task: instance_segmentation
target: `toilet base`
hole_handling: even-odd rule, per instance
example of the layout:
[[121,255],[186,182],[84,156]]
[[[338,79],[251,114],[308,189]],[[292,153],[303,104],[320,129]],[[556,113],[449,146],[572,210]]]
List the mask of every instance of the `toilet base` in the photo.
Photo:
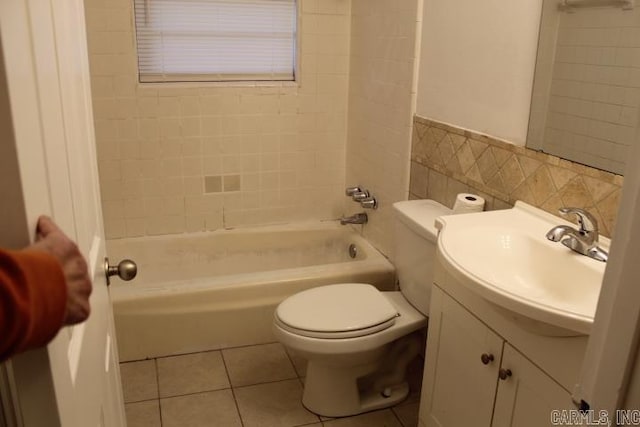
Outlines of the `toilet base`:
[[407,398],[410,390],[409,386],[407,382],[386,389],[384,396],[381,392],[371,391],[360,395],[356,402],[352,400],[350,405],[343,401],[337,402],[332,399],[322,399],[324,402],[318,402],[308,398],[302,400],[303,406],[310,411],[318,415],[328,417],[342,417],[351,416],[393,406]]
[[406,377],[406,367],[418,354],[421,342],[421,333],[414,333],[367,355],[368,363],[356,365],[330,363],[336,360],[309,360],[302,402],[307,409],[319,415],[334,417],[349,416],[393,406],[406,398],[410,392]]
[[[362,412],[367,412],[392,406],[404,400],[408,395],[410,390],[407,381],[387,389],[384,394],[372,392],[362,397],[361,404]],[[387,392],[389,392],[388,396],[386,396]]]

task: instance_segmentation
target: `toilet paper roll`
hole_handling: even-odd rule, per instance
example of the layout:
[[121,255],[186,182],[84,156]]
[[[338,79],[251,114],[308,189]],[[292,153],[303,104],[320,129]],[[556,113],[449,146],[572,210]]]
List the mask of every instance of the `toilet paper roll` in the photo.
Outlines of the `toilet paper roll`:
[[469,213],[475,212],[479,212],[483,211],[485,203],[484,199],[478,195],[466,193],[459,193],[456,198],[453,209],[454,214]]

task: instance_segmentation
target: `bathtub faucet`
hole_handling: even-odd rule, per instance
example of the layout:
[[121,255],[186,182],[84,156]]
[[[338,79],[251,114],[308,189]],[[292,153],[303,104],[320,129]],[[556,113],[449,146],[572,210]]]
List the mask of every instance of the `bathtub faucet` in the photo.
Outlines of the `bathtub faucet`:
[[342,217],[340,220],[341,225],[352,224],[366,224],[368,221],[368,217],[366,213],[358,213],[348,217]]

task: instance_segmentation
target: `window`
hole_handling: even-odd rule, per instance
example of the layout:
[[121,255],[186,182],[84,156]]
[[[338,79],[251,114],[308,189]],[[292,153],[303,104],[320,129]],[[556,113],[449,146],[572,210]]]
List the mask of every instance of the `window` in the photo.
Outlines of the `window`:
[[295,77],[296,40],[296,0],[134,0],[139,74],[140,82],[228,81],[292,81]]

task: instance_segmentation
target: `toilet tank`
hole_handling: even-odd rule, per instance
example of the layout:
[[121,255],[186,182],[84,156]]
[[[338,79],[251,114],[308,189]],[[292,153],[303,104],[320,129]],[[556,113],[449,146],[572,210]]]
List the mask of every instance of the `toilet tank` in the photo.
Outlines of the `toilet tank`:
[[440,216],[451,214],[452,210],[433,200],[412,200],[393,203],[394,251],[394,256],[392,260],[396,268],[401,291],[406,299],[417,309],[426,316],[428,315],[433,279],[433,272],[435,263],[437,231],[434,224],[435,219]]

